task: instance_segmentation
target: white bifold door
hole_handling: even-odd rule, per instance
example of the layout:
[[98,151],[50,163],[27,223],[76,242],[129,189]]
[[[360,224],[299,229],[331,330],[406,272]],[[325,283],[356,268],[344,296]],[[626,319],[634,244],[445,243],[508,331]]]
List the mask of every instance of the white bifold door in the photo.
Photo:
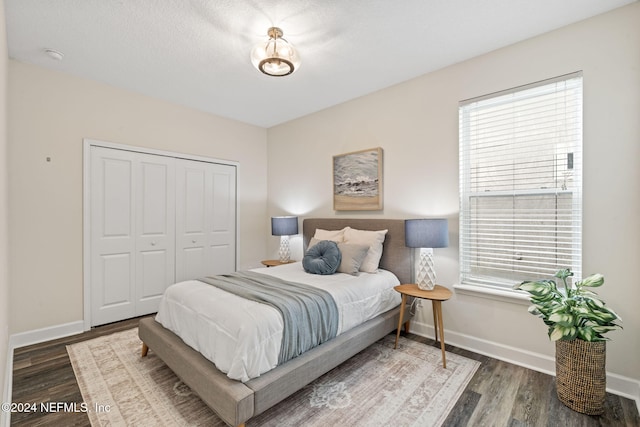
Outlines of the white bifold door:
[[235,203],[236,166],[181,159],[171,157],[95,146],[91,146],[90,184],[90,223],[91,243],[90,252],[91,326],[98,325],[155,312],[165,288],[176,282],[214,274],[228,273],[235,270],[235,234],[236,224]]
[[231,266],[235,267],[235,197],[236,187],[234,166],[176,159],[176,184],[177,188],[176,213],[176,282],[216,274],[222,274],[232,272]]

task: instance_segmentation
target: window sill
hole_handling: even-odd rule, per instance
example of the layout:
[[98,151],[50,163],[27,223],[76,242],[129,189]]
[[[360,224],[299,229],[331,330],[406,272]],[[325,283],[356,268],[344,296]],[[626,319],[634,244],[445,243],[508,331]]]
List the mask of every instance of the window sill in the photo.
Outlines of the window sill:
[[498,301],[523,305],[530,305],[530,297],[528,293],[517,291],[511,291],[503,289],[483,286],[460,284],[454,284],[453,287],[456,293],[464,294]]

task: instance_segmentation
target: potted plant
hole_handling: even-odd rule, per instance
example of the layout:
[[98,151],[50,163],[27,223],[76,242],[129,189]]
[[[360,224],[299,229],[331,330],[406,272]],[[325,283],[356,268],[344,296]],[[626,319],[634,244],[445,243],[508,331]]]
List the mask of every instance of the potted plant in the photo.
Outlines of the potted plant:
[[554,275],[563,283],[559,287],[555,280],[526,281],[513,287],[529,293],[532,304],[527,311],[541,318],[547,326],[549,338],[556,343],[556,383],[558,398],[567,406],[579,412],[591,415],[597,415],[603,412],[606,393],[606,374],[605,363],[607,332],[622,327],[615,322],[622,319],[604,303],[592,289],[604,285],[604,277],[600,274],[592,275],[571,285],[568,279],[574,275],[569,269],[561,269]]

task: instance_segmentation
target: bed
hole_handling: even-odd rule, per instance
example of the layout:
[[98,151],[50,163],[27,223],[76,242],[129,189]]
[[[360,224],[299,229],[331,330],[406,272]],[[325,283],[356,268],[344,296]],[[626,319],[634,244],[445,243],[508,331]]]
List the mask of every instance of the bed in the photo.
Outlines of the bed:
[[[141,319],[139,327],[139,336],[143,342],[141,355],[145,356],[149,348],[168,365],[182,381],[191,387],[207,405],[211,407],[223,421],[232,426],[242,426],[251,418],[270,408],[322,375],[396,329],[399,315],[399,305],[365,322],[349,329],[330,340],[256,377],[243,382],[230,378],[200,353],[185,343],[181,338],[152,318]],[[394,219],[382,219],[312,218],[303,220],[303,230],[304,248],[308,246],[317,229],[338,230],[348,226],[360,230],[387,230],[379,268],[393,272],[401,283],[411,283],[411,264],[410,249],[405,246],[404,231],[404,220]]]

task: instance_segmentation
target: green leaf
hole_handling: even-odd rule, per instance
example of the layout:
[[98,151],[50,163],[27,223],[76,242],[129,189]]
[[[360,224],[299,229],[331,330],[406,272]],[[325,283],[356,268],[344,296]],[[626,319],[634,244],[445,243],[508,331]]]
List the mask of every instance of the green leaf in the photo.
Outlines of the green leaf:
[[551,341],[556,341],[560,340],[563,336],[563,329],[558,326],[557,326],[550,329],[549,337]]
[[599,299],[598,294],[588,289],[581,288],[576,292],[576,296],[592,298],[597,299]]
[[561,326],[569,327],[573,326],[574,322],[574,316],[573,316],[569,314],[558,313],[554,313],[549,316],[549,321],[554,322]]
[[582,305],[578,306],[577,306],[573,308],[574,313],[584,315],[589,315],[591,312],[592,311],[588,308]]
[[542,297],[548,295],[551,291],[550,287],[546,283],[540,282],[524,282],[519,285],[518,289],[526,291],[537,297]]
[[591,327],[592,330],[600,334],[601,334],[617,329],[622,329],[622,327],[618,325],[602,325],[598,326],[595,326]]
[[608,310],[604,310],[596,311],[594,310],[589,317],[592,320],[596,321],[598,324],[603,325],[612,322],[617,319],[617,316],[613,313],[609,312]]
[[569,277],[573,276],[573,272],[572,272],[568,269],[561,269],[556,272],[554,276],[563,280]]
[[604,303],[600,300],[597,298],[590,298],[586,297],[585,300],[586,304],[593,309],[598,309],[604,307]]
[[577,337],[585,341],[593,341],[597,336],[596,332],[591,328],[589,327],[584,327],[586,328],[581,328],[579,332],[578,333]]
[[604,283],[604,276],[601,274],[594,274],[590,276],[589,276],[576,284],[581,287],[583,286],[586,287],[599,287],[603,285]]
[[528,307],[528,312],[534,315],[539,316],[543,314],[539,311],[539,310],[535,305],[532,305]]
[[606,309],[611,313],[616,316],[616,320],[622,321],[622,318],[613,310],[609,308]]
[[577,332],[576,327],[564,327],[560,325],[555,325],[552,329],[549,336],[552,341],[563,340],[571,340],[576,338]]

